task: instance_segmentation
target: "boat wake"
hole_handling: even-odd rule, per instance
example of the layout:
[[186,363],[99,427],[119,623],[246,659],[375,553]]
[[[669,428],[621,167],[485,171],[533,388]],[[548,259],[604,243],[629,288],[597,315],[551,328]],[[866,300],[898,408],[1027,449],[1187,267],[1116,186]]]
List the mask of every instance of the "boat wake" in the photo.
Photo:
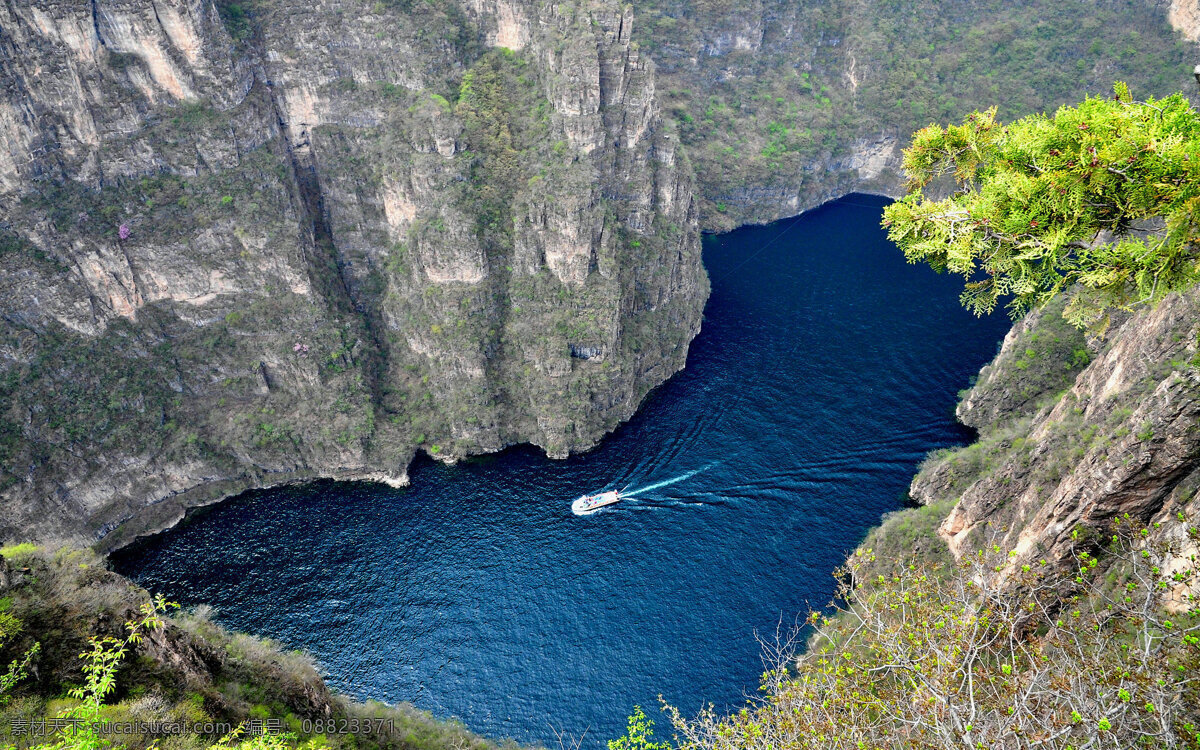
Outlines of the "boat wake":
[[636,498],[638,495],[658,489],[684,481],[711,468],[718,463],[720,463],[715,461],[698,469],[683,474],[676,477],[633,490],[623,492],[622,495],[628,498]]

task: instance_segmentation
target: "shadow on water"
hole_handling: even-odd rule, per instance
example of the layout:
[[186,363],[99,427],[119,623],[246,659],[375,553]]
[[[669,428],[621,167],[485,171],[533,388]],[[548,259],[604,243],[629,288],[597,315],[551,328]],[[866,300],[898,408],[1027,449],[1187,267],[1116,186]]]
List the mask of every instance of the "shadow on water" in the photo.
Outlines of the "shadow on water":
[[[883,199],[856,195],[784,222],[704,238],[704,251],[713,286],[702,333],[692,345],[687,369],[651,394],[642,410],[592,452],[557,462],[526,446],[450,467],[426,460],[414,464],[410,488],[328,482],[246,494],[113,558],[119,570],[182,604],[211,603],[224,624],[312,651],[335,687],[354,696],[412,703],[489,735],[552,742],[551,724],[578,736],[586,730],[590,747],[619,734],[634,703],[653,708],[659,693],[688,712],[709,700],[726,707],[753,693],[761,666],[755,632],[767,633],[830,600],[833,570],[885,512],[897,509],[918,462],[931,449],[959,443],[969,435],[951,417],[957,391],[993,354],[1009,323],[1001,317],[975,319],[958,305],[961,280],[907,264],[877,226]],[[635,497],[581,518],[570,513],[570,502],[581,494],[628,486]]]

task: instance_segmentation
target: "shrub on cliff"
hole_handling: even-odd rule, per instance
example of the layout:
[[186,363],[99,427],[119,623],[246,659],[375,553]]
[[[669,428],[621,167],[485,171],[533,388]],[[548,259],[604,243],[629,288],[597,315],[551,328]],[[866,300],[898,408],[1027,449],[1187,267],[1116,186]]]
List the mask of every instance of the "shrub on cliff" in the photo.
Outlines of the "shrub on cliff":
[[[0,748],[73,750],[92,747],[173,750],[241,750],[282,750],[283,745],[338,750],[487,750],[498,747],[470,733],[458,722],[438,720],[410,706],[358,703],[329,691],[309,658],[298,652],[284,652],[277,643],[227,631],[200,611],[163,619],[161,601],[152,613],[144,608],[153,604],[146,592],[105,568],[104,560],[91,551],[64,549],[49,551],[28,544],[0,549]],[[240,725],[247,731],[229,734]]]
[[[1168,544],[1148,541],[1146,531],[1124,518],[1108,540],[1091,545],[1101,556],[1080,550],[1074,573],[1056,573],[1044,565],[1017,567],[999,548],[964,559],[950,575],[933,576],[919,565],[899,565],[888,574],[868,573],[870,580],[855,580],[874,567],[870,552],[855,554],[842,572],[838,606],[832,616],[813,615],[816,631],[807,654],[797,661],[784,654],[762,677],[763,698],[727,717],[709,709],[692,720],[669,708],[680,748],[691,750],[881,748],[1200,748],[1200,601],[1195,594],[1196,562]],[[1194,545],[1198,532],[1192,528],[1186,535]]]
[[[138,617],[126,623],[124,637],[91,637],[87,651],[80,655],[84,660],[84,684],[71,689],[68,695],[77,702],[57,714],[52,723],[60,728],[50,741],[35,745],[30,750],[123,750],[125,746],[115,742],[99,731],[105,719],[105,699],[117,690],[117,671],[130,651],[140,644],[148,632],[164,627],[162,616],[170,605],[161,596],[142,605]],[[210,750],[287,750],[294,736],[265,733],[246,737],[240,727],[210,748]],[[12,682],[0,682],[0,697],[11,688]]]
[[[967,278],[963,303],[979,314],[992,311],[1001,297],[1011,297],[1010,308],[1015,314],[1043,304],[1066,289],[1071,291],[1064,315],[1076,325],[1103,324],[1106,309],[1157,301],[1171,291],[1188,287],[1200,278],[1200,117],[1180,93],[1161,100],[1134,101],[1124,83],[1117,83],[1112,99],[1089,98],[1077,106],[1060,108],[1054,116],[1034,115],[1006,125],[997,121],[995,108],[969,115],[961,126],[929,126],[917,132],[903,159],[912,193],[885,210],[884,225],[911,263],[920,261]],[[922,190],[934,179],[951,173],[960,190],[945,200],[927,200]]]

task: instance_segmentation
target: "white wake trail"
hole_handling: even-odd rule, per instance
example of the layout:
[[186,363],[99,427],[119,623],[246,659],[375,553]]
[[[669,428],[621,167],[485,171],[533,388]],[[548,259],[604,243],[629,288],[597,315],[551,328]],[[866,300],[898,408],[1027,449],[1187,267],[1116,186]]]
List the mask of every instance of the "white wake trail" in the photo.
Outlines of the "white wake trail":
[[633,498],[639,494],[647,492],[680,482],[690,478],[710,468],[718,462],[714,462],[707,465],[679,476],[628,492],[622,493],[625,497]]

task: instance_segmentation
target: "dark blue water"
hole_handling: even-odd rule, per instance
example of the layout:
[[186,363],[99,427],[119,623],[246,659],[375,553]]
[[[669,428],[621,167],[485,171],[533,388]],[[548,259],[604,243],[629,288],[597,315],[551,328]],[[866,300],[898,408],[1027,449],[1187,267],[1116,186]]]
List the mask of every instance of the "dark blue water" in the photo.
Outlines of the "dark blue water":
[[[636,417],[588,454],[553,462],[526,448],[452,467],[426,462],[413,467],[411,488],[332,483],[246,494],[114,558],[118,569],[177,602],[215,604],[222,623],[313,652],[335,688],[359,697],[411,702],[440,716],[458,716],[473,730],[523,741],[553,741],[552,727],[586,737],[589,748],[617,735],[635,702],[656,714],[658,694],[691,713],[705,701],[729,706],[755,690],[762,663],[756,637],[829,602],[833,570],[885,512],[895,510],[919,461],[927,451],[968,439],[951,418],[957,392],[992,354],[1009,323],[1001,316],[978,321],[958,305],[961,280],[907,264],[878,228],[882,199],[857,195],[784,222],[706,238],[704,252],[713,288],[701,334],[693,344],[686,370],[653,394]],[[628,485],[634,489],[686,477],[584,518],[572,516],[568,504],[581,493]]]

